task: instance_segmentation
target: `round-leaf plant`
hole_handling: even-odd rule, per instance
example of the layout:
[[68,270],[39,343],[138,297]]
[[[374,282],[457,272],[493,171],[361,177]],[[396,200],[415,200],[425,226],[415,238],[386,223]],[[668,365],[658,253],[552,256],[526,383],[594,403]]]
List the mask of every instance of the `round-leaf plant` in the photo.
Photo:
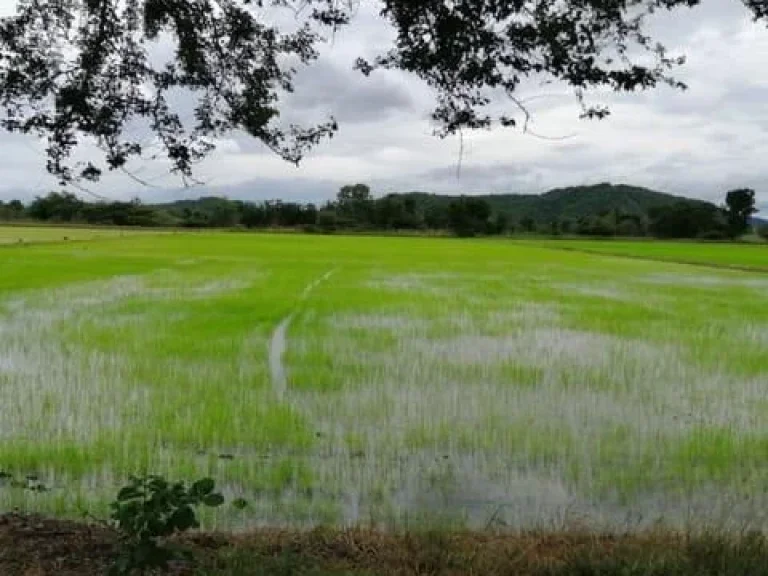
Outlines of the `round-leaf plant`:
[[110,520],[121,536],[121,552],[112,569],[112,574],[119,575],[138,573],[151,569],[166,569],[171,561],[178,558],[183,552],[165,541],[168,537],[201,527],[195,510],[200,506],[219,507],[224,503],[224,497],[215,490],[215,481],[210,478],[205,478],[188,485],[184,482],[170,482],[160,475],[132,476],[129,483],[119,491],[116,499],[110,506]]

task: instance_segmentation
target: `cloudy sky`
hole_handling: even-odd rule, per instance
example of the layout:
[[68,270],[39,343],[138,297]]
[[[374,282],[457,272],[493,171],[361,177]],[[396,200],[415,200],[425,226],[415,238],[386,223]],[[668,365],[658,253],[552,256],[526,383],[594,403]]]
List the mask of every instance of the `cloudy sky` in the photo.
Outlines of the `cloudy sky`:
[[[376,73],[367,79],[351,69],[355,58],[387,48],[392,32],[376,18],[374,4],[365,0],[354,26],[338,34],[324,50],[322,59],[297,78],[297,92],[285,105],[286,118],[311,121],[335,115],[342,129],[332,141],[322,144],[297,168],[282,162],[254,142],[237,135],[221,143],[217,152],[199,167],[197,176],[206,185],[182,191],[177,178],[167,174],[164,165],[133,163],[132,172],[152,186],[142,186],[122,175],[110,175],[91,190],[112,199],[138,196],[147,201],[213,193],[246,199],[278,198],[317,202],[331,197],[341,184],[369,182],[377,193],[412,190],[454,193],[538,193],[559,186],[608,182],[635,184],[683,195],[721,201],[727,189],[746,186],[756,188],[763,211],[768,212],[768,25],[753,23],[739,0],[705,0],[700,8],[661,15],[654,20],[653,32],[675,52],[687,54],[688,62],[677,75],[690,86],[686,93],[663,88],[648,93],[628,95],[595,95],[592,100],[611,104],[612,116],[599,122],[578,120],[579,109],[568,89],[531,83],[520,94],[534,114],[531,130],[547,139],[507,129],[465,134],[461,174],[458,179],[459,139],[436,140],[428,118],[433,102],[431,93],[411,77],[396,73]],[[56,183],[45,174],[42,145],[34,139],[0,134],[0,199],[29,198],[54,188]],[[0,0],[0,13],[9,13],[16,2]]]

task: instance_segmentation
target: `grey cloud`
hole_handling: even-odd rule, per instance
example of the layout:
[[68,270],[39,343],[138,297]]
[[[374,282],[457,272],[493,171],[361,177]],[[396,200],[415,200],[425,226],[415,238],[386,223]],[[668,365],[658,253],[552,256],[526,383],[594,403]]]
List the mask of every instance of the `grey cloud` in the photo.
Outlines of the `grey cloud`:
[[705,92],[709,87],[705,85],[700,85],[695,88],[696,92],[688,91],[683,93],[669,94],[654,94],[645,99],[652,107],[657,112],[678,117],[695,116],[705,117],[712,121],[727,121],[737,119],[747,119],[768,124],[768,109],[765,105],[768,101],[768,86],[759,84],[747,83],[737,86],[728,86],[720,95],[714,96]]
[[715,203],[722,203],[726,192],[731,189],[744,187],[756,189],[758,195],[758,204],[768,205],[768,166],[749,171],[739,166],[727,167],[713,175],[691,167],[697,165],[696,161],[690,154],[676,154],[648,166],[648,181],[651,186],[669,192],[689,197],[699,198]]
[[205,185],[188,188],[180,188],[157,190],[149,190],[140,196],[145,203],[164,202],[210,195],[227,197],[233,199],[256,201],[279,199],[288,202],[314,203],[319,204],[333,197],[339,188],[341,183],[324,180],[313,180],[298,178],[281,179],[267,178],[258,178],[249,180],[236,184],[223,186]]
[[396,113],[409,113],[415,108],[414,99],[404,86],[397,83],[384,73],[375,74],[367,78],[360,73],[351,69],[347,70],[329,61],[324,61],[307,68],[297,77],[294,94],[285,101],[291,114],[304,114],[308,112],[323,115],[333,115],[343,124],[368,123],[381,121]]
[[455,163],[447,163],[443,166],[429,170],[404,178],[384,179],[373,182],[375,190],[384,192],[415,190],[439,193],[475,195],[494,193],[530,194],[543,192],[553,187],[566,184],[580,184],[584,179],[570,174],[565,180],[553,178],[553,174],[558,169],[556,165],[527,162],[503,162],[469,165],[464,165],[458,170],[458,157]]
[[742,21],[749,17],[749,13],[744,5],[738,0],[703,0],[699,5],[693,8],[678,7],[672,11],[660,10],[649,20],[649,29],[653,36],[669,47],[674,48],[686,43],[702,29],[706,27],[715,27],[720,35],[727,37],[735,35],[740,29]]
[[501,191],[506,192],[517,191],[522,184],[528,182],[535,173],[535,168],[529,165],[505,164],[499,164],[472,166],[459,166],[457,158],[456,164],[431,170],[420,176],[425,180],[431,183],[432,187],[444,189],[459,186],[468,193],[487,193],[493,191]]

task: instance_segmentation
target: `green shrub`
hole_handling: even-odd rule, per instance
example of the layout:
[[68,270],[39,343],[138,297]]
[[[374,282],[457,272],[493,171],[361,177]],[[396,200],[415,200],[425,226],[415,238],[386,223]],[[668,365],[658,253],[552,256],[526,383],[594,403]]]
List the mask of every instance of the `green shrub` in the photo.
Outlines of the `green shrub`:
[[167,569],[169,562],[181,556],[183,552],[170,546],[162,539],[200,527],[195,510],[200,506],[217,507],[224,503],[224,497],[215,491],[215,482],[209,478],[201,479],[188,487],[184,482],[171,483],[162,477],[152,475],[131,478],[129,483],[119,491],[117,498],[110,506],[112,524],[121,535],[121,552],[110,573],[115,575],[140,574],[152,569]]

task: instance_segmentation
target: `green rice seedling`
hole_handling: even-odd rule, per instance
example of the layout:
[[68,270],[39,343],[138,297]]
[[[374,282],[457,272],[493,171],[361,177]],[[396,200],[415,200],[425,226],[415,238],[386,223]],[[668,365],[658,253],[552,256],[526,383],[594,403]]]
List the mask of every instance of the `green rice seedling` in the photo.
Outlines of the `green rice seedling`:
[[[335,524],[395,527],[417,524],[484,527],[493,513],[496,525],[522,529],[581,526],[612,530],[642,529],[659,523],[681,528],[696,522],[735,529],[768,527],[765,387],[768,377],[768,279],[761,272],[718,269],[724,262],[761,268],[755,247],[648,243],[641,259],[616,255],[640,244],[596,243],[564,251],[561,244],[480,240],[198,233],[149,236],[141,234],[2,248],[0,262],[0,472],[38,476],[49,490],[39,494],[0,486],[0,506],[73,517],[83,509],[101,510],[130,474],[154,473],[174,478],[215,477],[227,497],[243,497],[253,504],[247,511],[211,510],[201,517],[206,526],[235,529],[254,526]],[[657,251],[666,259],[701,261],[705,266],[656,261]]]

